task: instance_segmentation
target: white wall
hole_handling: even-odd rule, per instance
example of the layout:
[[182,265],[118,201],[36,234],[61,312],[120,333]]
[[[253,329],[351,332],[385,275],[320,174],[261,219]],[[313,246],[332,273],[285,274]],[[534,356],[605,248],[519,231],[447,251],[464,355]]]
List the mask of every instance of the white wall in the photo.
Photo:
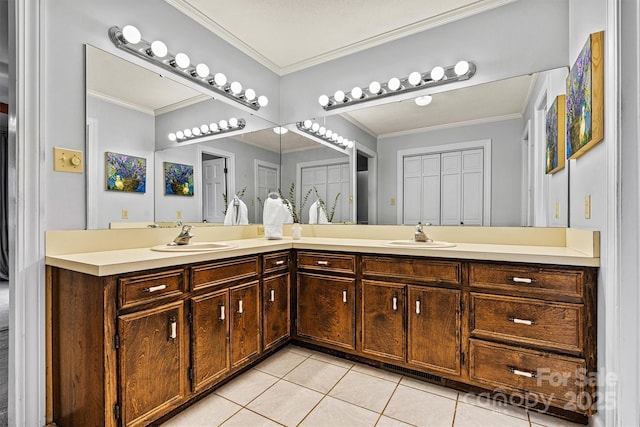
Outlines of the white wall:
[[380,172],[378,180],[378,224],[397,224],[397,207],[391,204],[392,198],[397,200],[396,188],[397,164],[397,151],[407,149],[488,139],[492,141],[492,179],[491,226],[520,226],[520,201],[521,195],[520,180],[522,119],[513,119],[466,126],[462,125],[447,129],[440,129],[407,135],[378,139],[378,167]]

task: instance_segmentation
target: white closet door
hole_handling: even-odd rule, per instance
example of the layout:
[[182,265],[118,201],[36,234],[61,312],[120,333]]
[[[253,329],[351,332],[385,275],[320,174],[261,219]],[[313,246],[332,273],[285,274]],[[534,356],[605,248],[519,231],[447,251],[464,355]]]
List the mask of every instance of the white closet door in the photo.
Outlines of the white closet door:
[[462,224],[480,226],[483,222],[483,205],[484,185],[483,181],[484,175],[484,166],[483,149],[462,151]]
[[421,221],[421,212],[422,188],[421,184],[422,176],[422,160],[421,156],[415,156],[413,157],[405,157],[403,173],[404,178],[403,191],[403,224],[410,224],[414,225]]
[[[256,173],[258,186],[256,189],[256,196],[264,203],[270,192],[277,191],[278,185],[278,168],[276,167],[260,164],[258,163]],[[255,209],[256,223],[262,223],[263,207],[258,202]]]
[[421,216],[423,224],[440,225],[441,205],[440,189],[441,185],[441,154],[434,154],[422,156],[422,214]]
[[225,160],[224,158],[202,161],[203,170],[202,171],[204,184],[203,203],[203,218],[208,222],[220,223],[224,221],[224,202],[223,195],[226,191]]
[[461,152],[451,152],[447,153],[443,153],[441,159],[441,225],[461,225],[461,192],[462,188],[461,175],[462,170],[461,159],[462,159]]
[[349,164],[339,164],[327,166],[327,189],[326,198],[323,198],[327,206],[327,210],[329,215],[336,199],[338,192],[340,195],[337,200],[336,207],[332,222],[341,222],[350,221],[350,173]]

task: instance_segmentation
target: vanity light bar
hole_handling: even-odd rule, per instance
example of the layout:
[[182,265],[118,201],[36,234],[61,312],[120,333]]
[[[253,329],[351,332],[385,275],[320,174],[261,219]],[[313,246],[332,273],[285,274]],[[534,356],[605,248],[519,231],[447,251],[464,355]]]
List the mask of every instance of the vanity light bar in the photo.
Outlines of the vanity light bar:
[[342,148],[352,148],[354,145],[354,141],[347,139],[311,120],[306,120],[303,122],[297,122],[296,125],[299,130],[313,136],[321,139]]
[[199,138],[226,133],[243,129],[246,125],[246,121],[243,119],[230,118],[229,120],[221,120],[217,123],[213,122],[209,124],[204,124],[198,127],[194,127],[191,129],[187,128],[176,132],[173,132],[168,135],[168,139],[173,142],[182,142],[194,139]]
[[265,95],[257,96],[253,89],[248,88],[244,90],[241,84],[236,81],[228,83],[226,76],[222,73],[211,74],[208,65],[201,63],[193,65],[188,55],[182,52],[175,54],[169,52],[165,44],[161,41],[157,40],[150,43],[142,38],[138,29],[131,25],[126,25],[121,30],[118,26],[114,26],[109,29],[109,37],[115,46],[168,71],[186,78],[202,87],[212,91],[216,94],[239,103],[254,110],[258,110],[268,104],[268,99]]
[[427,72],[422,73],[418,72],[413,72],[408,76],[401,79],[394,77],[383,83],[376,81],[371,82],[369,86],[365,88],[357,86],[347,93],[341,90],[336,91],[333,96],[321,95],[318,100],[320,105],[327,111],[350,105],[361,103],[418,90],[470,79],[476,73],[476,68],[475,64],[464,60],[445,68],[438,66]]

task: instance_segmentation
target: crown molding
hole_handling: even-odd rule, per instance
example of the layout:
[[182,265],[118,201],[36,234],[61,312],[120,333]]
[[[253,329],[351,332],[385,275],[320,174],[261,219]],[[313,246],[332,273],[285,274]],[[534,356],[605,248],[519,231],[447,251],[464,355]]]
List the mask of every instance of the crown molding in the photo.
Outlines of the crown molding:
[[517,119],[522,119],[522,115],[518,113],[514,113],[505,115],[479,119],[457,122],[420,128],[378,135],[378,140],[401,136],[427,132],[438,130],[442,130],[464,126],[469,126]]

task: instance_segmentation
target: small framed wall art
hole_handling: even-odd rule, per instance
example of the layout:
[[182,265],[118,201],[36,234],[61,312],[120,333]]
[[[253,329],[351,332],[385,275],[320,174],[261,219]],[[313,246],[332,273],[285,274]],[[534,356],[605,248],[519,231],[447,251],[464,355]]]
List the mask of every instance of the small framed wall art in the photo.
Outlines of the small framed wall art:
[[193,177],[194,172],[193,165],[188,165],[169,162],[163,162],[164,175],[165,191],[165,195],[172,195],[193,196],[194,194]]
[[110,152],[106,152],[106,189],[112,191],[142,193],[146,193],[146,158],[137,157],[124,154]]
[[604,32],[600,32],[591,34],[570,70],[566,83],[566,158],[575,159],[584,154],[604,138],[604,71],[603,56]]
[[551,174],[555,173],[563,169],[565,165],[565,95],[558,95],[555,99],[551,106],[547,112],[546,117],[546,173]]

